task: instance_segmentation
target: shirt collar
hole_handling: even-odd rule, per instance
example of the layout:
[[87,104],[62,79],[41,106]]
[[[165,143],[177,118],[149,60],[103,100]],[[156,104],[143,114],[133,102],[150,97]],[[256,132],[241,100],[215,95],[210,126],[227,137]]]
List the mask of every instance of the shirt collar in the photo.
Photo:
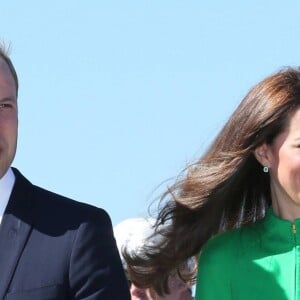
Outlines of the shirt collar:
[[0,180],[0,223],[1,223],[3,215],[10,197],[15,181],[15,176],[11,168],[9,168],[7,172],[5,174]]
[[270,207],[267,212],[265,218],[261,220],[257,223],[263,223],[263,228],[262,226],[264,237],[269,240],[271,239],[275,242],[277,241],[281,243],[282,247],[289,247],[289,243],[290,244],[294,245],[296,241],[299,246],[300,244],[300,219],[295,219],[293,222],[288,220],[283,219],[278,216],[273,212],[272,207]]

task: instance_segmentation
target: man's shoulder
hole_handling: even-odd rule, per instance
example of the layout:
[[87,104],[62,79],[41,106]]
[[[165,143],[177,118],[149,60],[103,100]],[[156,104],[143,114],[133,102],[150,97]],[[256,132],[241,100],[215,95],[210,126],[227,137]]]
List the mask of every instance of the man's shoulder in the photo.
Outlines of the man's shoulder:
[[87,214],[92,215],[107,214],[105,210],[97,207],[90,204],[75,200],[63,195],[48,190],[42,187],[36,185],[32,185],[33,191],[32,196],[34,200],[36,205],[42,207],[50,209],[50,207],[56,208],[54,210],[68,211],[69,213],[73,213],[77,212],[81,215]]
[[[101,220],[109,225],[111,224],[110,218],[108,214],[104,209],[76,200],[70,198],[52,191],[50,191],[42,187],[33,184],[28,181],[17,169],[12,169],[16,175],[16,181],[17,187],[20,186],[21,188],[26,186],[26,188],[28,191],[27,196],[29,199],[27,200],[31,202],[32,208],[34,213],[43,216],[47,215],[53,217],[54,220],[59,220],[72,221],[81,223],[86,221],[99,223]],[[22,183],[18,185],[18,181]]]

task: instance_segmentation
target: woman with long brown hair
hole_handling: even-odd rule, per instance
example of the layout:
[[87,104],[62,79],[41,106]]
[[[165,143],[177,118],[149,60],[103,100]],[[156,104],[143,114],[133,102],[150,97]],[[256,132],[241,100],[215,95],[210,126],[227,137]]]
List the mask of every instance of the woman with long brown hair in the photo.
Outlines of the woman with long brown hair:
[[169,224],[159,231],[165,238],[160,244],[145,248],[142,256],[126,256],[129,263],[131,280],[140,286],[154,285],[158,293],[162,294],[168,291],[167,281],[169,274],[178,273],[185,280],[191,280],[194,273],[181,272],[181,265],[190,257],[199,255],[196,299],[300,299],[300,289],[298,285],[300,254],[300,179],[300,70],[295,68],[286,68],[265,79],[252,88],[236,109],[205,154],[195,163],[191,165],[162,197],[163,203],[157,218],[157,231],[161,224]]

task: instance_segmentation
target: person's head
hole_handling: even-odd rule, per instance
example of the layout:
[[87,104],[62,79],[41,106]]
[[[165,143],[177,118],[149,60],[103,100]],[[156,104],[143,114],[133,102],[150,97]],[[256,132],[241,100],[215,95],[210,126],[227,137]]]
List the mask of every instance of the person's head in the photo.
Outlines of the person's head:
[[[189,166],[178,179],[162,196],[158,214],[158,225],[168,222],[172,225],[163,233],[164,239],[158,247],[158,251],[154,253],[150,250],[145,254],[147,258],[151,258],[153,268],[148,268],[147,273],[140,271],[142,266],[147,266],[147,259],[133,261],[131,267],[133,275],[142,282],[151,281],[157,289],[165,290],[166,276],[188,258],[199,253],[204,243],[214,234],[251,223],[263,218],[267,209],[271,204],[275,195],[284,195],[286,200],[292,198],[295,202],[300,203],[300,175],[300,156],[297,152],[297,142],[300,137],[299,125],[300,89],[300,68],[285,68],[263,80],[251,89],[238,106],[206,152],[199,160]],[[270,167],[270,173],[263,173],[263,166]]]
[[146,247],[150,245],[155,247],[161,238],[159,234],[155,234],[154,229],[154,219],[148,218],[132,218],[121,222],[114,227],[114,233],[123,265],[130,286],[131,300],[191,300],[191,292],[189,286],[185,283],[176,275],[169,276],[168,281],[169,294],[161,296],[155,291],[154,287],[150,284],[146,287],[138,287],[132,280],[130,273],[130,262],[127,260],[128,254],[139,256],[139,255],[143,256],[144,247]]
[[[298,83],[298,90],[293,90],[294,96],[289,96],[287,100],[282,102],[282,111],[277,122],[278,126],[276,133],[274,130],[274,135],[271,139],[267,139],[255,149],[254,153],[256,158],[264,168],[264,173],[269,173],[270,181],[270,193],[273,209],[278,215],[287,219],[292,220],[299,217],[300,210],[299,206],[300,202],[300,119],[300,88]],[[298,81],[300,81],[300,76],[298,73]],[[289,93],[291,93],[293,89],[290,88]]]
[[[285,68],[265,79],[252,88],[239,105],[204,156],[193,166],[189,170],[187,178],[182,182],[180,195],[178,202],[188,204],[190,208],[197,210],[204,205],[203,213],[207,208],[213,221],[207,223],[211,225],[206,240],[212,233],[240,226],[246,223],[253,222],[264,216],[266,209],[271,203],[272,199],[270,189],[270,176],[263,172],[263,166],[267,164],[258,154],[268,146],[273,145],[279,135],[286,131],[291,115],[300,107],[300,68]],[[275,175],[275,170],[271,167],[271,175]]]
[[[226,191],[229,195],[223,194],[225,210],[233,212],[236,208],[235,221],[240,217],[242,223],[247,222],[246,214],[250,217],[250,221],[254,221],[264,215],[265,207],[275,202],[273,198],[277,196],[279,186],[293,199],[292,193],[297,193],[296,185],[300,183],[295,176],[299,167],[297,160],[296,144],[300,134],[299,129],[300,125],[297,116],[300,106],[300,68],[285,68],[257,84],[247,95],[238,107],[216,140],[215,144],[207,153],[207,159],[216,158],[221,162],[229,167],[221,171],[229,171],[228,176],[223,178],[222,186],[215,186],[215,192]],[[269,167],[270,174],[263,173],[263,167]],[[223,227],[230,220],[223,220]],[[236,200],[230,201],[228,197],[234,197]],[[238,206],[233,203],[239,201]],[[229,219],[233,219],[229,212]]]
[[17,143],[18,121],[17,95],[18,93],[18,80],[16,72],[12,63],[8,56],[7,52],[5,51],[4,47],[0,46],[0,180],[6,172],[10,166],[14,158],[16,150]]

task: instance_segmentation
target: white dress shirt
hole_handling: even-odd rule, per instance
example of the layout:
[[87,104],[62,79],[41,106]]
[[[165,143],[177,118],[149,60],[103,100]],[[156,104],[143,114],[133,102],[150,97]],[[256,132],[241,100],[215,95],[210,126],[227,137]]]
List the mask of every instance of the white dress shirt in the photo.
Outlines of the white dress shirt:
[[0,180],[0,225],[2,220],[2,219],[12,191],[15,181],[15,176],[11,168],[9,168],[7,172],[5,174]]

